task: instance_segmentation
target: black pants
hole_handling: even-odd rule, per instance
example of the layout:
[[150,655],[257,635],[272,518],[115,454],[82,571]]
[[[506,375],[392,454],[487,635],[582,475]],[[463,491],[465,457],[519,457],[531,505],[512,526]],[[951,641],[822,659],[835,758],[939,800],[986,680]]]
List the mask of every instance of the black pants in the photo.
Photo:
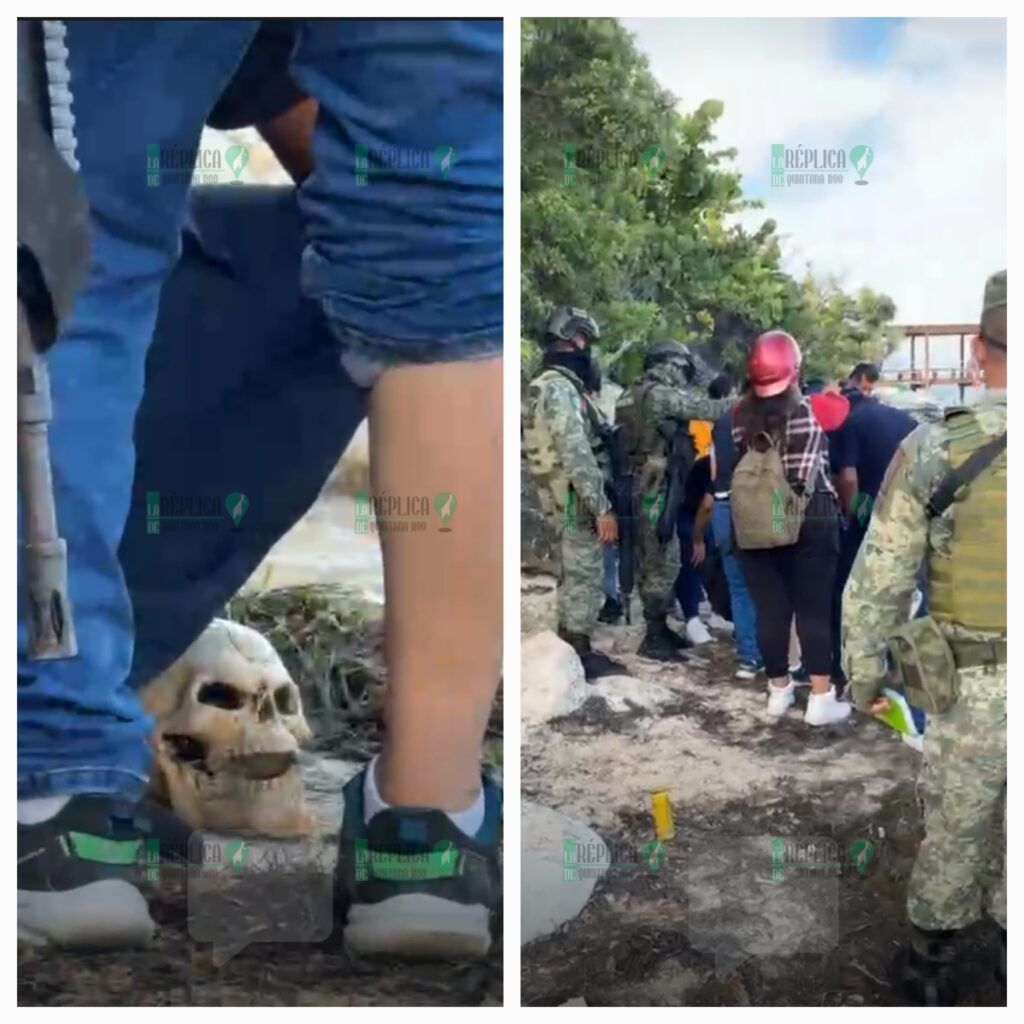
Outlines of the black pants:
[[832,629],[833,643],[833,661],[832,674],[839,679],[843,674],[841,660],[842,594],[866,531],[858,522],[853,521],[840,531],[839,548],[833,591],[833,625]]
[[832,667],[832,624],[833,592],[838,549],[838,524],[834,502],[817,495],[804,522],[797,543],[788,546],[770,549],[739,551],[741,564],[757,613],[758,643],[769,679],[787,676],[790,627],[794,614],[801,647],[803,667],[812,675],[829,675]]

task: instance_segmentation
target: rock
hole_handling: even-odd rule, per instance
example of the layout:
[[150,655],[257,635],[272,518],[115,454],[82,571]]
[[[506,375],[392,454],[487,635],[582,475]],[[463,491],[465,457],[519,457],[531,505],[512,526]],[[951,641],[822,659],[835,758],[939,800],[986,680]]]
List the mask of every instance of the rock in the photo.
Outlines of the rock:
[[548,629],[523,640],[521,647],[521,722],[526,727],[536,727],[554,718],[569,714],[578,709],[589,695],[585,681],[582,663],[573,648]]
[[596,695],[604,698],[610,709],[615,712],[627,712],[637,707],[651,709],[670,702],[675,696],[671,690],[657,683],[622,675],[602,677],[590,685],[586,696]]
[[566,841],[576,841],[590,851],[583,859],[591,860],[594,853],[606,850],[599,836],[588,827],[551,809],[524,801],[522,805],[521,860],[521,945],[526,944],[553,931],[579,913],[588,901],[598,878],[607,870],[607,863],[573,870],[567,878],[565,855]]

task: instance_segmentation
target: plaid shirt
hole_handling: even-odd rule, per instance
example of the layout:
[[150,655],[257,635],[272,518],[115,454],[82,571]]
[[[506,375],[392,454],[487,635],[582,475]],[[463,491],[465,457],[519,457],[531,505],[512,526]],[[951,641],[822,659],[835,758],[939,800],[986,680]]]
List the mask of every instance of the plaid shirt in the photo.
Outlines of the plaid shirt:
[[[799,404],[787,421],[785,433],[779,446],[785,472],[790,485],[799,492],[809,495],[820,489],[836,495],[829,472],[829,448],[827,436],[815,417],[808,397],[804,396]],[[740,458],[747,449],[743,439],[744,428],[737,425],[734,417],[733,436]]]

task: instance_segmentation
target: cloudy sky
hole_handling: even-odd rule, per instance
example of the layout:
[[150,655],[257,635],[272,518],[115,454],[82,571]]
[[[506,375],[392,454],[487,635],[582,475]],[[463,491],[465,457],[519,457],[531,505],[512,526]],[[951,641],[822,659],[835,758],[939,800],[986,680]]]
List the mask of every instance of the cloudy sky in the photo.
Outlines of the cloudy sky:
[[[724,101],[719,140],[722,147],[735,147],[746,194],[766,202],[750,219],[759,224],[767,215],[777,220],[789,271],[800,274],[809,263],[817,273],[838,275],[847,289],[866,285],[889,294],[897,304],[897,323],[977,322],[984,277],[1006,265],[1006,23],[997,19],[788,19],[624,19],[660,83],[679,98],[682,110],[692,110],[709,97]],[[770,146],[833,148],[869,144],[875,155],[864,186],[854,186],[851,174],[842,185],[770,186]]]

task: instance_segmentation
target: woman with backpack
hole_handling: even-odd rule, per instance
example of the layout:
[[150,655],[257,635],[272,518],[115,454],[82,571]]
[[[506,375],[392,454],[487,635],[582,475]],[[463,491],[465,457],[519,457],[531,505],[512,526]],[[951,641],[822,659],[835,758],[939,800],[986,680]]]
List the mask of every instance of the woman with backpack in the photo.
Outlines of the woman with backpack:
[[739,455],[733,474],[730,497],[735,542],[757,613],[758,644],[768,677],[768,714],[781,717],[794,702],[794,683],[788,672],[789,625],[794,617],[811,689],[804,718],[809,725],[826,725],[846,719],[852,710],[849,704],[837,700],[830,678],[832,663],[831,600],[838,549],[838,500],[830,477],[827,438],[798,382],[802,354],[794,338],[783,331],[770,331],[756,338],[746,368],[751,386],[734,410],[733,435]]

